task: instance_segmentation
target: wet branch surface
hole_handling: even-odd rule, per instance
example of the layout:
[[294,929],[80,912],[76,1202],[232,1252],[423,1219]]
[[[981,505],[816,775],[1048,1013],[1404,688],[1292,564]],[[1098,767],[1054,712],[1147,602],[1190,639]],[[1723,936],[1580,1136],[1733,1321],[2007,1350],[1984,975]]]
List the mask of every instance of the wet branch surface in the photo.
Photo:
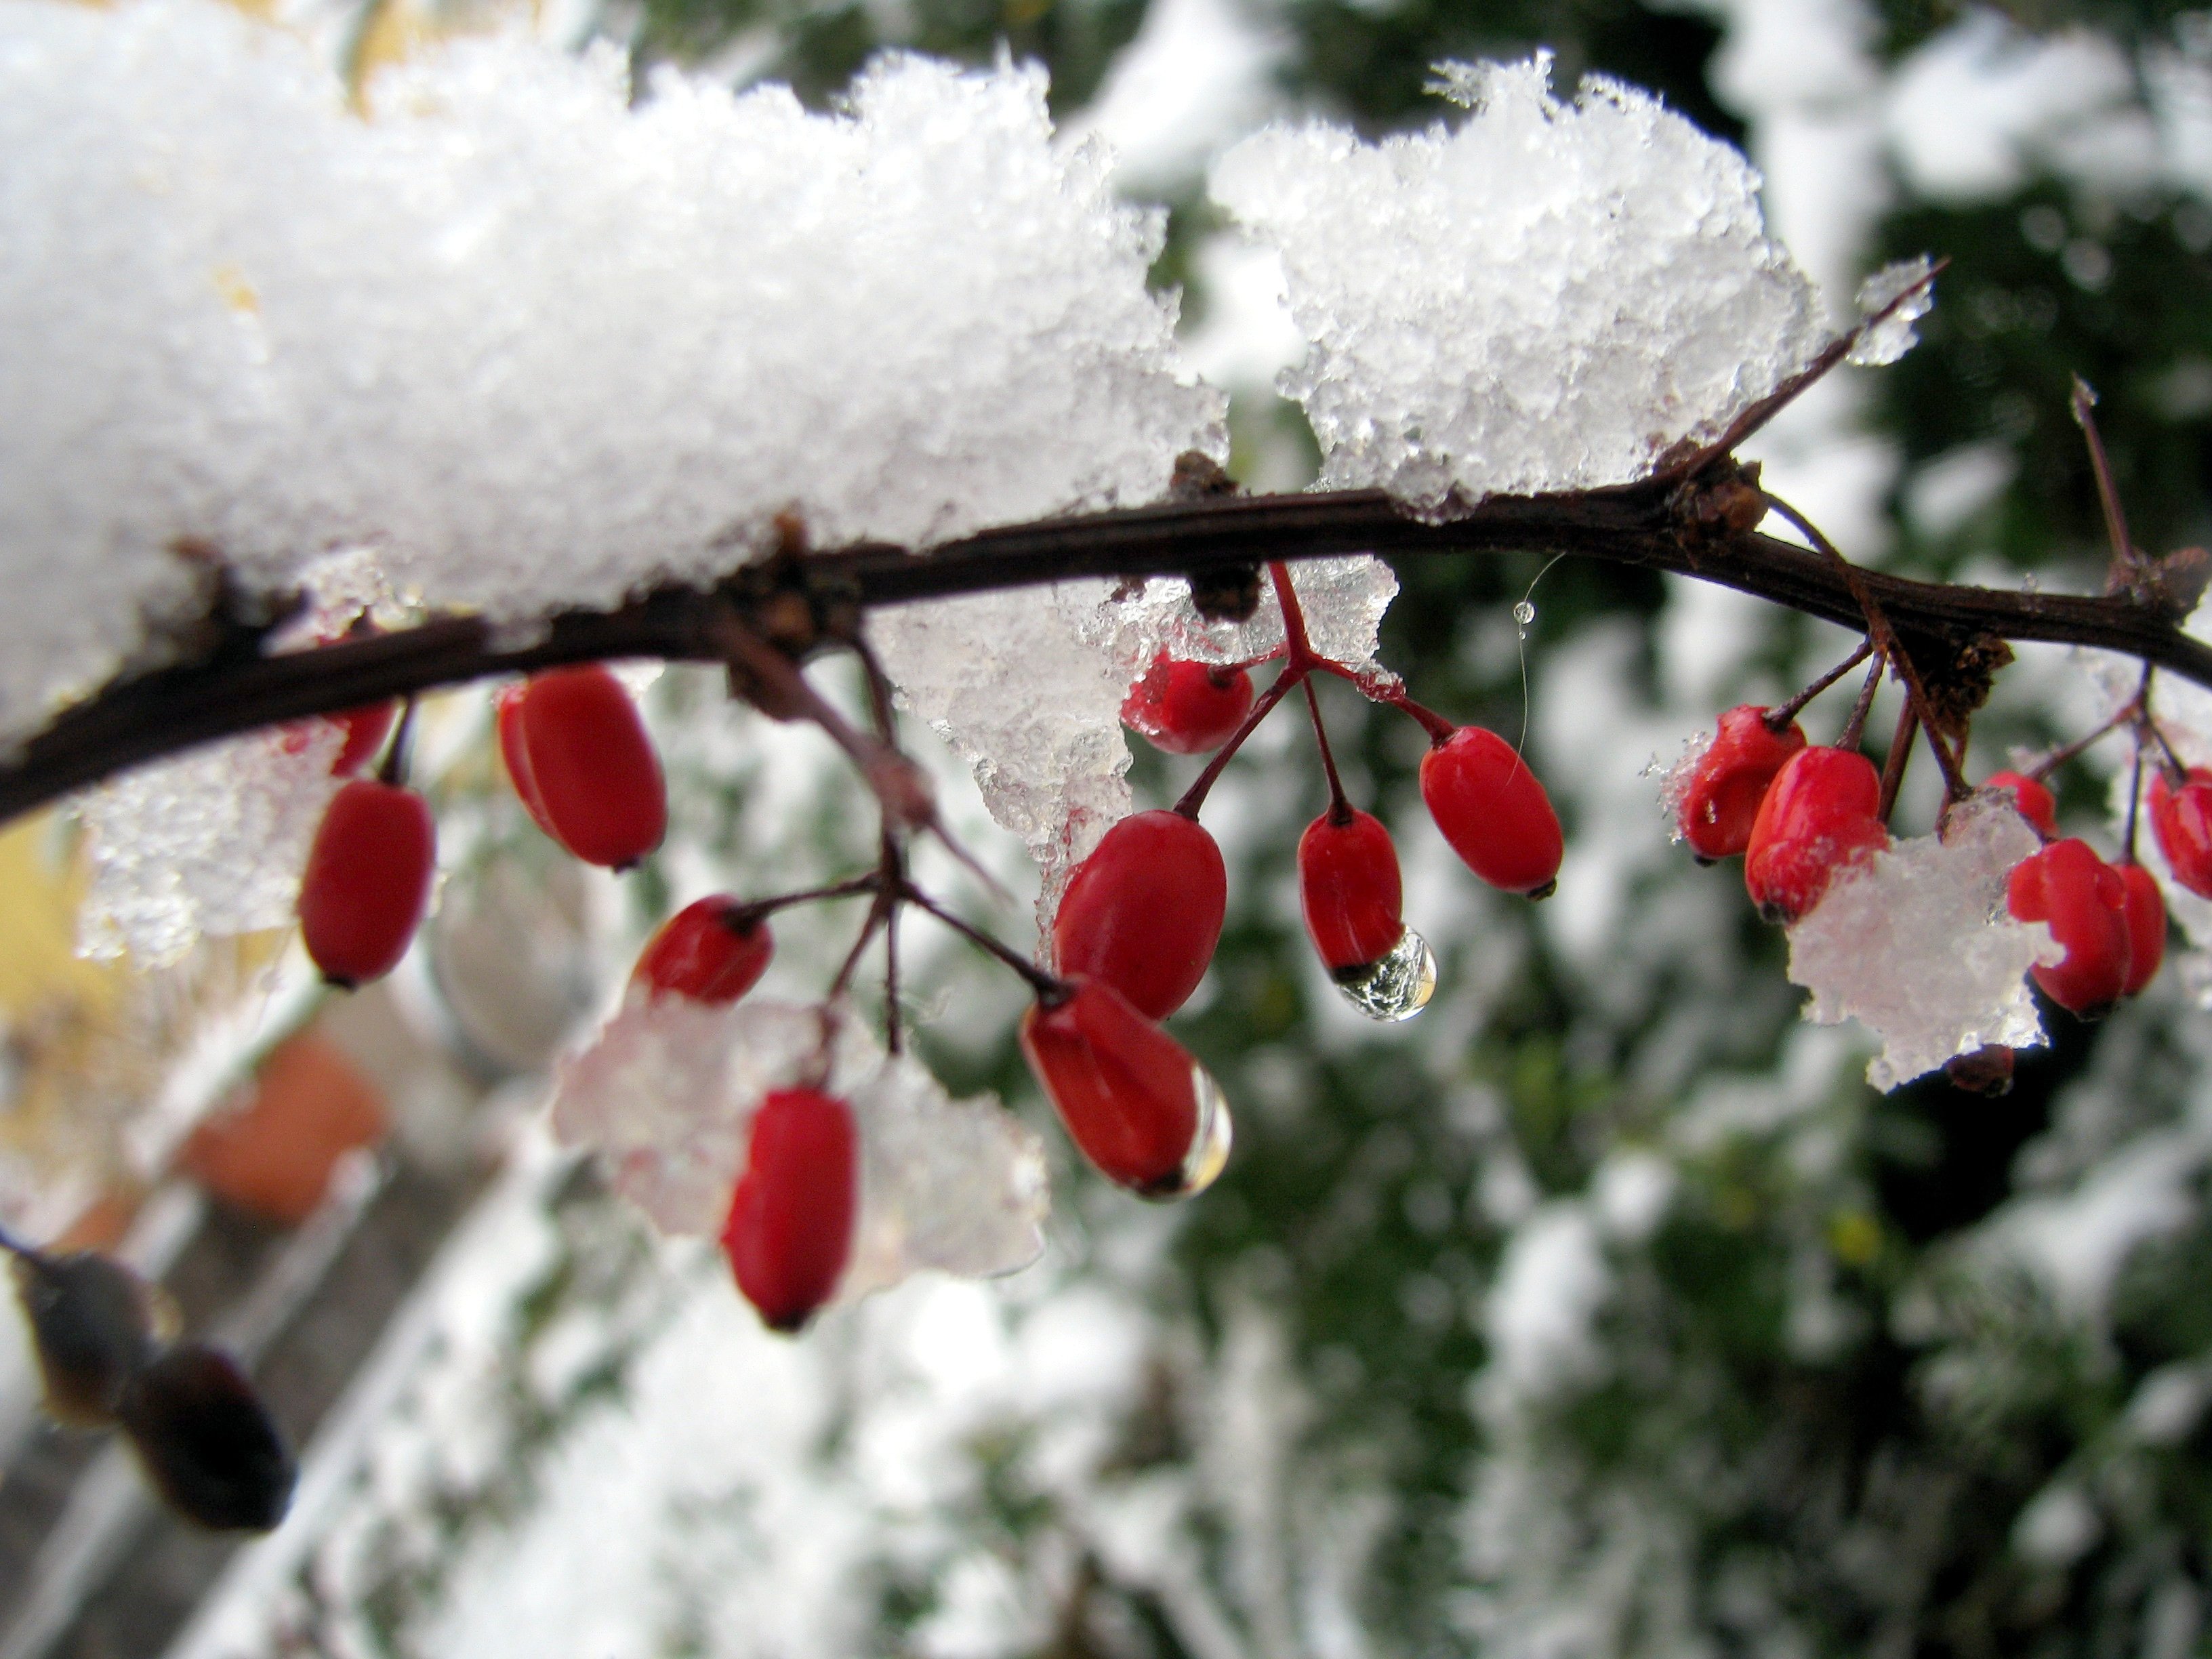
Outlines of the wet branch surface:
[[[1677,475],[1601,490],[1491,498],[1443,523],[1417,520],[1378,490],[1200,499],[996,529],[921,553],[872,544],[746,565],[714,587],[656,589],[612,611],[562,613],[534,644],[501,649],[483,620],[452,616],[379,636],[276,655],[263,654],[264,627],[227,617],[220,604],[170,666],[119,680],[64,711],[0,769],[0,819],[9,818],[133,766],[262,726],[484,678],[597,659],[724,661],[724,625],[732,614],[796,658],[838,645],[871,608],[1090,577],[1228,576],[1265,562],[1371,551],[1391,560],[1504,552],[1557,553],[1692,576],[1856,629],[1866,626],[1843,568],[1811,550],[1733,526],[1750,475],[1725,458],[1687,479]],[[2179,611],[2139,592],[2088,597],[1936,584],[1863,570],[1854,572],[1923,672],[1942,678],[1947,663],[1990,639],[2057,642],[2116,651],[2212,688],[2212,648],[2180,631]]]

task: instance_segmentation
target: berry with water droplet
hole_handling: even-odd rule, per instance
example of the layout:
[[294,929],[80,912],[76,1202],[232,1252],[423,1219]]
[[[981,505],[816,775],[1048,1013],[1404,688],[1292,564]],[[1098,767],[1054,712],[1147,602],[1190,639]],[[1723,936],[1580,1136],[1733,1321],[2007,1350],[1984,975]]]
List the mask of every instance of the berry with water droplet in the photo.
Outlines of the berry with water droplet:
[[2125,889],[2124,907],[2130,934],[2130,969],[2121,994],[2128,998],[2136,995],[2152,981],[2162,963],[2167,924],[2166,908],[2154,877],[2142,866],[2130,862],[2116,867]]
[[1877,815],[1881,781],[1870,762],[1855,750],[1814,745],[1801,750],[1786,762],[1762,799],[1746,850],[1745,887],[1763,916],[1770,921],[1794,922],[1815,908],[1837,872],[1888,846],[1888,833]]
[[1153,810],[1133,815],[1113,826],[1073,873],[1056,912],[1053,933],[1058,969],[1064,974],[1087,975],[1112,985],[1139,1012],[1153,1020],[1167,1018],[1188,1000],[1212,961],[1225,917],[1226,876],[1219,847],[1196,819],[1172,811]]
[[2212,769],[2191,768],[2179,784],[2171,783],[2162,769],[2154,771],[2147,793],[2154,835],[2177,883],[2192,893],[2212,898]]
[[1255,699],[1249,671],[1176,659],[1163,652],[1129,691],[1121,710],[1121,720],[1164,751],[1181,755],[1205,753],[1218,748],[1242,725]]
[[792,1088],[769,1093],[753,1116],[745,1170],[736,1186],[721,1242],[738,1286],[770,1329],[795,1333],[832,1296],[848,1260],[859,1201],[859,1137],[848,1103],[817,1088]]
[[1494,887],[1540,899],[1553,889],[1563,853],[1562,830],[1546,791],[1521,756],[1500,737],[1482,727],[1463,726],[1435,743],[1420,763],[1420,786],[1425,802],[1444,839],[1474,873]]
[[1748,843],[1759,806],[1774,779],[1790,757],[1806,746],[1804,734],[1795,720],[1779,732],[1767,726],[1765,708],[1742,704],[1720,716],[1716,737],[1696,761],[1677,804],[1677,832],[1698,858],[1712,861],[1743,853]]
[[2054,842],[2014,866],[2008,879],[2008,908],[2021,921],[2045,923],[2065,954],[2057,964],[2034,964],[2030,973],[2051,1000],[2084,1018],[2100,1018],[2125,992],[2130,975],[2132,942],[2125,882],[2085,842],[2071,838]]
[[2040,781],[2014,771],[2001,771],[1991,775],[1984,783],[1985,789],[2010,791],[2021,816],[2046,838],[2056,836],[2056,801],[2052,792]]
[[401,960],[427,908],[435,868],[434,829],[428,803],[416,793],[375,780],[360,779],[348,783],[333,797],[318,829],[302,878],[297,908],[306,949],[329,982],[347,988],[384,976]]
[[732,895],[713,895],[694,902],[667,919],[645,947],[634,967],[630,984],[651,995],[676,994],[705,1004],[726,1005],[741,999],[761,978],[774,955],[774,939],[767,921]]
[[659,846],[666,828],[666,789],[659,763],[632,698],[612,673],[599,664],[589,664],[534,675],[521,689],[512,719],[521,748],[520,763],[501,734],[518,792],[539,823],[572,854],[586,863],[626,870]]
[[1340,822],[1328,812],[1314,820],[1303,833],[1297,849],[1301,902],[1307,931],[1325,966],[1335,975],[1364,973],[1397,945],[1405,931],[1401,915],[1402,893],[1399,864],[1389,830],[1372,815],[1347,807]]
[[1028,1065],[1079,1149],[1105,1176],[1148,1199],[1168,1200],[1190,1196],[1212,1183],[1227,1158],[1231,1133],[1228,1109],[1215,1082],[1183,1048],[1103,981],[1071,977],[1065,996],[1033,1006],[1024,1017],[1019,1040]]
[[53,1255],[23,1249],[15,1254],[12,1267],[19,1298],[27,1318],[44,1386],[46,1408],[55,1419],[74,1426],[95,1427],[112,1422],[129,1381],[150,1357],[155,1342],[156,1293],[144,1279],[120,1263],[94,1252]]
[[134,1376],[118,1413],[149,1477],[173,1509],[199,1525],[216,1529],[269,1531],[283,1519],[295,1484],[297,1468],[271,1416],[241,1368],[228,1355],[199,1343],[171,1346]]

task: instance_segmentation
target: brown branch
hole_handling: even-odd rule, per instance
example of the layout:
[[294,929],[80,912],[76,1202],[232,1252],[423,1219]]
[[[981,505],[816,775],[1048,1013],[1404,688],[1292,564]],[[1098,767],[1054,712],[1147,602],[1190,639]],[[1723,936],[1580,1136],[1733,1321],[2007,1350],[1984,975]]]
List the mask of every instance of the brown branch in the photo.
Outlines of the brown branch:
[[[1859,630],[1863,610],[1833,561],[1803,548],[1733,527],[1712,504],[1742,496],[1743,474],[1723,457],[1687,481],[1674,474],[1635,485],[1570,494],[1492,497],[1443,523],[1415,519],[1378,490],[1190,501],[995,529],[916,555],[890,545],[865,545],[746,567],[712,590],[659,588],[610,612],[562,614],[535,645],[495,649],[491,628],[476,617],[441,617],[391,634],[264,657],[250,629],[202,629],[196,654],[175,665],[117,682],[62,713],[0,769],[0,820],[34,808],[130,767],[258,726],[483,678],[604,658],[722,662],[732,613],[794,658],[852,636],[860,615],[873,607],[1080,578],[1202,574],[1268,561],[1370,551],[1394,559],[1526,551],[1570,555],[1707,580]],[[1862,569],[1856,575],[1919,661],[1941,659],[1943,646],[1990,635],[2112,649],[2212,688],[2212,648],[2183,633],[2169,612],[2123,593],[2093,598],[1932,584]]]

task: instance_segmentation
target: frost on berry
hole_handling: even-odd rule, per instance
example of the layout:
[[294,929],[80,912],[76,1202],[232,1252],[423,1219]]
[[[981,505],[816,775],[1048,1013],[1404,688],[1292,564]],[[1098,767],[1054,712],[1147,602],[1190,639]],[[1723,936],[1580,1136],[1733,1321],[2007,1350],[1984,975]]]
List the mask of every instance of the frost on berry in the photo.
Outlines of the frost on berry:
[[1671,763],[1663,763],[1655,757],[1644,773],[1657,779],[1661,809],[1669,822],[1671,839],[1678,842],[1684,839],[1681,825],[1683,803],[1696,778],[1699,763],[1715,740],[1715,732],[1702,728],[1684,740],[1680,756]]
[[1036,1258],[1048,1198],[1039,1139],[986,1096],[956,1102],[911,1058],[886,1056],[855,1020],[831,1019],[826,1075],[814,1077],[825,1032],[822,1009],[763,1000],[719,1007],[667,998],[631,1001],[557,1077],[552,1124],[560,1141],[598,1152],[614,1186],[665,1233],[712,1238],[720,1234],[744,1159],[753,1113],[770,1091],[814,1082],[851,1104],[860,1137],[861,1194],[852,1255],[838,1287],[841,1298],[886,1286],[923,1267],[973,1275],[1012,1271]]
[[1790,979],[1813,993],[1804,1015],[1815,1024],[1835,1024],[1854,1017],[1880,1037],[1884,1049],[1868,1066],[1868,1081],[1885,1091],[1942,1066],[1953,1057],[1991,1044],[2016,1048],[2041,1043],[2045,1036],[2025,975],[2032,964],[2057,962],[2061,953],[2044,925],[2016,923],[2005,911],[2006,877],[2013,866],[2040,848],[2039,836],[2005,799],[1978,796],[1953,812],[1945,834],[1899,841],[1837,875],[1817,906],[1790,928]]

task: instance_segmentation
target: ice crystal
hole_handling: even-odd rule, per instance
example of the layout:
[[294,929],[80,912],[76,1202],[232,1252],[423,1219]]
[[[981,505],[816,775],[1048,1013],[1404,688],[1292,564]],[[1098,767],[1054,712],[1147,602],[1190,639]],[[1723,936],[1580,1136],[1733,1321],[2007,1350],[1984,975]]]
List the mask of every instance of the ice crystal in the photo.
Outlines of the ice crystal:
[[1645,774],[1658,778],[1660,806],[1668,819],[1670,837],[1678,842],[1685,839],[1681,829],[1682,804],[1694,780],[1698,765],[1716,738],[1714,731],[1702,729],[1684,740],[1680,756],[1671,763],[1662,763],[1655,757]]
[[2039,1045],[2045,1036],[2024,975],[2031,964],[2057,961],[2062,954],[2043,924],[2014,922],[2005,910],[2005,878],[2014,865],[2037,851],[2040,839],[2008,800],[1983,796],[1954,811],[1942,834],[1905,840],[1838,877],[1818,906],[1790,929],[1790,979],[1812,991],[1805,1018],[1828,1025],[1855,1017],[1881,1039],[1884,1051],[1868,1066],[1868,1081],[1886,1091],[1979,1047]]
[[1857,305],[1863,317],[1871,318],[1917,288],[1887,316],[1866,329],[1847,354],[1847,361],[1860,367],[1880,367],[1898,362],[1917,343],[1917,323],[1933,307],[1933,262],[1924,254],[1913,258],[1894,262],[1869,276],[1857,292]]
[[1426,510],[1497,492],[1582,488],[1636,478],[1677,440],[1714,436],[1731,416],[1805,362],[1819,347],[1823,326],[1813,288],[1762,229],[1756,173],[1742,158],[1646,94],[1593,76],[1570,105],[1551,95],[1548,56],[1515,64],[1444,64],[1439,90],[1472,111],[1462,124],[1368,144],[1340,127],[1275,128],[1241,143],[1214,167],[1212,193],[1256,236],[1280,249],[1293,313],[1310,344],[1305,362],[1282,383],[1304,405],[1322,447],[1324,485],[1382,487]]

